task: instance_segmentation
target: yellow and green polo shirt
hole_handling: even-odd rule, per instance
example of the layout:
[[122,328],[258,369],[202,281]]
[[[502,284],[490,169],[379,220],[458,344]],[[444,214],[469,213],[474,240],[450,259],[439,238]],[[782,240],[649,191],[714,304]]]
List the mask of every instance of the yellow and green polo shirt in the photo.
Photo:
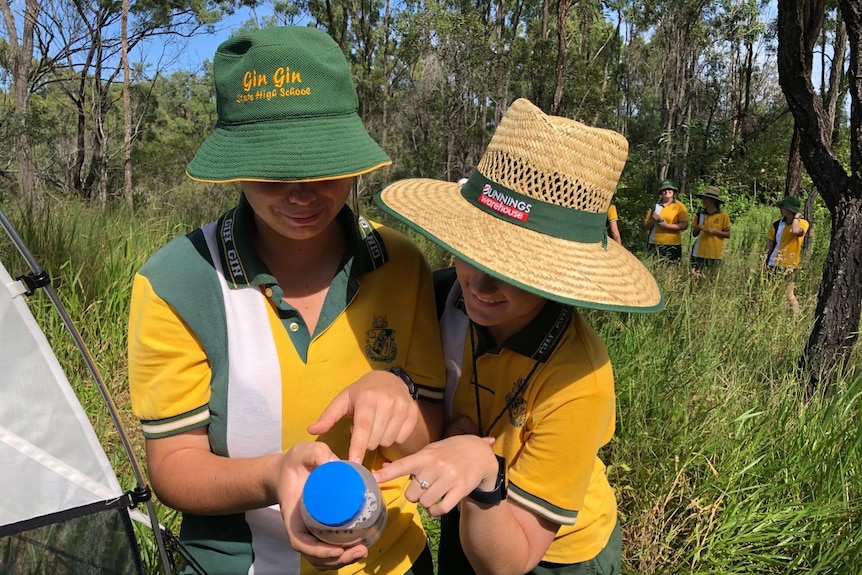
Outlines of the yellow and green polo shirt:
[[[701,232],[696,238],[692,246],[692,256],[705,259],[722,259],[723,251],[724,238],[709,234],[705,234]],[[701,211],[696,216],[696,220],[698,224],[706,228],[724,231],[729,231],[731,227],[729,215],[725,212],[721,211],[711,214]]]
[[[347,456],[351,423],[344,420],[323,437],[310,436],[306,431],[336,394],[369,371],[399,365],[413,377],[423,400],[441,401],[444,379],[430,271],[419,250],[401,233],[357,219],[346,206],[338,216],[348,239],[343,264],[331,283],[318,324],[308,329],[297,310],[283,301],[281,289],[253,248],[253,211],[244,199],[216,221],[174,240],[154,254],[134,278],[129,327],[129,374],[132,405],[147,438],[159,438],[207,425],[212,452],[226,457],[249,457],[283,452],[299,441],[323,440],[342,458]],[[291,549],[277,505],[234,515],[205,517],[184,513],[180,538],[210,575],[245,573],[317,573]],[[402,496],[408,478],[399,478],[381,486],[390,517],[382,538],[370,548],[368,558],[336,571],[341,575],[372,572],[405,574],[424,548],[426,539],[415,505]],[[385,462],[377,452],[368,453],[365,464],[375,471]]]
[[776,243],[768,257],[767,264],[769,268],[795,269],[799,266],[803,242],[805,235],[811,226],[807,220],[800,218],[798,223],[805,233],[801,236],[797,236],[791,231],[792,226],[785,223],[782,218],[772,223],[767,234],[767,239]]
[[[647,211],[644,220],[646,223],[652,216],[653,212],[659,213],[660,217],[670,224],[676,224],[689,221],[688,211],[683,203],[675,199],[666,205],[662,205],[658,203],[651,209]],[[648,244],[653,245],[681,245],[681,232],[677,230],[666,230],[656,225],[650,231],[648,239]]]
[[[611,440],[615,426],[615,396],[611,364],[603,341],[573,308],[550,301],[529,325],[498,348],[492,347],[482,329],[468,323],[457,281],[452,288],[441,317],[441,332],[447,364],[446,410],[449,420],[465,415],[481,426],[481,433],[495,437],[494,452],[507,459],[508,500],[561,527],[542,560],[553,563],[571,564],[593,559],[607,544],[617,520],[617,504],[598,451]],[[477,345],[474,377],[472,344]],[[456,349],[458,361],[451,361]]]

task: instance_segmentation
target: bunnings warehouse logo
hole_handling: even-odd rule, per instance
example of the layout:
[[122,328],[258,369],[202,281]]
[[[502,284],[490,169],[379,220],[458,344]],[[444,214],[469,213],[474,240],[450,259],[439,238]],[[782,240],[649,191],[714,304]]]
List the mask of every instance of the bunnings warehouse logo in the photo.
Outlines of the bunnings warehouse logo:
[[532,205],[529,203],[514,198],[493,188],[489,184],[485,184],[482,189],[482,193],[479,198],[479,203],[500,214],[522,222],[527,222]]

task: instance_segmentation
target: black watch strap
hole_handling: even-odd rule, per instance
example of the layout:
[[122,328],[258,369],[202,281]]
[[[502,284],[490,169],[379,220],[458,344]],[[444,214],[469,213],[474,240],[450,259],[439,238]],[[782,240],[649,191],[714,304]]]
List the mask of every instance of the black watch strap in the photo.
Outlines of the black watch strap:
[[506,459],[498,455],[495,455],[498,462],[498,470],[497,479],[493,491],[482,491],[476,488],[467,496],[471,499],[477,502],[485,504],[495,504],[505,499],[507,495],[506,476]]
[[402,369],[398,367],[391,367],[386,370],[392,373],[401,378],[407,387],[408,391],[413,399],[416,400],[418,399],[418,389],[411,377]]

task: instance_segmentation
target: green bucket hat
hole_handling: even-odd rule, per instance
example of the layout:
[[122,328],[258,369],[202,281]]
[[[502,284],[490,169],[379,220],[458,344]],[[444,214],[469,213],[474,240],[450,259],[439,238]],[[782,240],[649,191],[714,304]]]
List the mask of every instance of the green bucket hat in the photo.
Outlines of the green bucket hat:
[[660,182],[658,190],[659,192],[663,190],[668,189],[674,190],[674,192],[678,191],[678,187],[673,179],[665,179]]
[[787,196],[777,203],[778,207],[781,208],[787,209],[795,213],[801,213],[801,207],[800,202],[798,198],[793,196]]
[[358,113],[358,98],[348,62],[336,42],[323,30],[299,26],[269,28],[233,36],[219,46],[214,57],[213,68],[218,120],[212,134],[205,140],[188,166],[187,173],[193,179],[207,182],[260,181],[311,181],[357,176],[391,164],[391,159],[369,135]]

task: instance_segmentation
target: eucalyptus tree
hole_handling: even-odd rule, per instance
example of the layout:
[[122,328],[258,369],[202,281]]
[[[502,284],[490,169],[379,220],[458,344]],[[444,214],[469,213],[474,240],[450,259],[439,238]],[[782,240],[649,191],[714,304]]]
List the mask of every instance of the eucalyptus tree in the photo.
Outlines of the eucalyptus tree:
[[[31,94],[45,89],[49,84],[59,86],[68,99],[74,131],[71,147],[55,148],[51,154],[37,158],[33,152],[36,143],[21,141],[22,154],[29,153],[34,163],[34,173],[45,172],[36,163],[62,162],[64,187],[82,197],[105,200],[109,194],[110,162],[120,153],[122,137],[118,124],[110,118],[119,109],[119,76],[121,69],[121,34],[122,2],[51,0],[37,2],[38,10],[22,20],[32,26],[32,44],[25,52],[30,54],[34,67],[26,76],[17,75],[15,89]],[[130,3],[128,45],[129,51],[147,39],[167,35],[190,35],[220,18],[219,5],[207,0],[166,3],[152,0],[139,0]],[[7,34],[22,16],[11,13],[5,20]],[[1,0],[0,9],[8,7],[7,0]]]
[[491,101],[489,94],[492,76],[488,63],[494,58],[494,53],[485,38],[489,29],[482,11],[467,6],[459,7],[437,1],[402,7],[394,16],[393,45],[391,75],[391,111],[388,123],[394,137],[389,141],[395,156],[395,176],[422,176],[456,180],[467,175],[477,162],[487,141],[488,111]]
[[17,128],[14,132],[17,140],[18,180],[21,193],[29,204],[39,204],[40,200],[36,186],[35,169],[30,142],[30,134],[27,126],[30,90],[29,79],[32,73],[33,61],[34,34],[36,22],[40,12],[40,3],[36,0],[24,0],[23,14],[16,14],[8,0],[0,0],[0,9],[2,13],[6,36],[7,65],[10,69]]
[[651,147],[655,148],[654,163],[654,179],[661,179],[669,176],[676,178],[682,189],[686,188],[687,172],[686,158],[690,155],[692,140],[691,128],[704,93],[704,54],[716,41],[716,30],[709,24],[710,16],[719,9],[716,1],[682,2],[656,0],[644,4],[642,8],[630,5],[625,13],[627,19],[640,33],[638,55],[629,55],[629,97],[635,100],[633,110],[636,118],[641,111],[647,111],[646,123],[639,123],[639,141],[648,141],[652,137]]
[[621,115],[615,113],[621,98],[619,89],[622,45],[618,24],[612,23],[605,14],[601,2],[581,2],[573,3],[564,1],[531,6],[525,13],[525,28],[524,41],[516,43],[515,68],[518,72],[519,94],[528,97],[547,113],[575,118],[593,125],[621,129],[624,123]]
[[778,5],[779,55],[779,79],[799,131],[801,160],[831,214],[831,238],[818,294],[814,324],[799,363],[809,395],[825,384],[834,373],[845,368],[857,340],[862,302],[862,181],[859,176],[862,166],[862,51],[862,11],[857,0],[839,0],[838,5],[846,27],[849,49],[848,79],[850,100],[850,164],[848,173],[833,149],[832,124],[823,101],[814,88],[811,78],[812,53],[822,26],[826,5],[826,0],[783,0]]
[[[817,86],[823,105],[833,151],[846,165],[847,155],[844,144],[848,138],[847,130],[841,130],[847,120],[843,104],[847,95],[847,77],[845,71],[848,39],[846,30],[836,0],[829,0],[827,4],[819,34],[810,59],[806,59],[805,65]],[[789,154],[785,195],[800,196],[804,173],[800,151],[801,139],[798,129],[794,129],[794,135]],[[803,261],[806,265],[810,260],[816,223],[812,216],[819,192],[813,185],[805,200],[804,213],[811,226],[803,241]],[[819,74],[815,76],[813,62],[818,59]]]
[[[753,177],[760,177],[760,165],[754,173],[740,169],[754,162],[751,151],[762,137],[774,130],[777,120],[786,109],[774,72],[774,49],[767,32],[764,0],[715,0],[689,1],[651,0],[647,2],[617,0],[609,4],[623,45],[617,76],[622,96],[618,109],[624,120],[622,127],[635,151],[626,174],[629,184],[641,189],[653,187],[658,179],[668,176],[675,178],[685,191],[695,191],[699,185],[729,178],[737,187],[750,186]],[[769,161],[770,181],[774,179]]]

